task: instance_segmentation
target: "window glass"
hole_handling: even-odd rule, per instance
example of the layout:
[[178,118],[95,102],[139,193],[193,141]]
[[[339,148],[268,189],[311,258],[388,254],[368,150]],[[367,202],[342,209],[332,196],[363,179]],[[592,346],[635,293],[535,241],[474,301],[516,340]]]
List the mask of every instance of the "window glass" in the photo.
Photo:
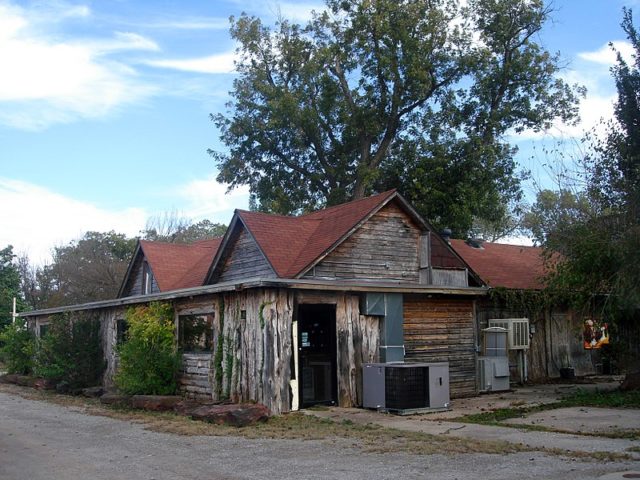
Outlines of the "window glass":
[[49,326],[48,324],[43,324],[39,325],[39,337],[41,338],[46,335],[48,330]]
[[213,345],[213,325],[214,313],[208,314],[186,315],[179,315],[178,329],[179,347],[186,352],[211,352]]
[[116,322],[116,340],[118,345],[119,345],[125,342],[127,338],[128,323],[123,319],[117,319]]

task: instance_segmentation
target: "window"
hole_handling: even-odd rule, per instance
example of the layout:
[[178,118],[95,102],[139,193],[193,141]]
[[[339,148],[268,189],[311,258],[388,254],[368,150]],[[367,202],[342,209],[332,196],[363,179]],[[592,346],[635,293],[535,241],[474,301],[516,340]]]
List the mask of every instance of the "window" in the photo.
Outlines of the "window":
[[178,329],[179,347],[186,352],[211,352],[213,348],[213,325],[214,313],[207,314],[180,315],[178,319]]
[[38,335],[41,339],[43,337],[47,334],[49,327],[49,325],[47,324],[42,324],[40,325],[39,326]]
[[116,322],[116,344],[119,345],[123,344],[127,340],[128,323],[123,319],[117,319]]
[[149,265],[146,261],[143,264],[143,277],[142,294],[151,294],[153,287],[153,274]]

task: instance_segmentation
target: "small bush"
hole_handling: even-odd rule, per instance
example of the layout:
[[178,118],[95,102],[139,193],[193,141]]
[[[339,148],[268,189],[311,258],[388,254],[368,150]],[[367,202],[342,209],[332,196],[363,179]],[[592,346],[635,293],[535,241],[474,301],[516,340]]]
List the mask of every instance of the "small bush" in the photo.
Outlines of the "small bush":
[[71,390],[83,388],[100,384],[105,365],[101,343],[99,321],[86,313],[65,313],[52,317],[46,334],[39,339],[36,351],[34,373],[39,376],[61,383],[67,384]]
[[127,394],[142,394],[165,395],[175,394],[177,387],[177,378],[179,371],[181,358],[175,344],[173,308],[170,304],[156,303],[145,306],[133,307],[128,309],[125,316],[128,326],[128,339],[118,348],[119,358],[119,368],[115,378],[115,382],[119,389]]
[[26,375],[31,373],[33,368],[33,357],[35,349],[35,337],[32,331],[28,329],[23,319],[17,319],[15,323],[6,326],[0,334],[0,350],[3,360],[6,365],[8,373]]

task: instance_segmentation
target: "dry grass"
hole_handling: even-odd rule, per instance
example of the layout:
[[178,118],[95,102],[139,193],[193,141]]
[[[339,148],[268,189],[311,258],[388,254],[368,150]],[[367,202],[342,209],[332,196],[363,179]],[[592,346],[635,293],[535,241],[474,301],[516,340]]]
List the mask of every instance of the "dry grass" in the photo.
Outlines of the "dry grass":
[[64,406],[83,413],[107,417],[137,423],[152,431],[182,435],[237,436],[253,439],[283,439],[304,441],[315,440],[334,442],[339,441],[350,447],[373,453],[392,453],[397,452],[422,455],[437,454],[449,455],[474,453],[505,454],[527,451],[539,451],[550,454],[584,459],[609,460],[629,459],[629,455],[613,454],[606,452],[592,453],[570,452],[554,449],[534,448],[502,441],[491,441],[406,431],[383,427],[371,424],[361,425],[348,420],[337,422],[297,412],[271,418],[265,423],[243,428],[220,426],[193,420],[173,413],[158,413],[105,406],[96,400],[57,394],[13,385],[0,385],[0,391],[16,395],[32,400],[44,401]]

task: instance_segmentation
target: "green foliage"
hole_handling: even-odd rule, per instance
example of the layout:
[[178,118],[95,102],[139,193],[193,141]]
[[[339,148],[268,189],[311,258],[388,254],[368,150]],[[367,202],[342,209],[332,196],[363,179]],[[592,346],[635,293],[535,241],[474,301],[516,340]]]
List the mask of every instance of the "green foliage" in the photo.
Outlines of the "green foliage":
[[249,185],[254,208],[277,213],[296,213],[342,202],[395,186],[437,227],[450,226],[461,236],[479,217],[495,225],[503,224],[521,195],[513,157],[515,149],[506,142],[507,132],[546,128],[554,119],[574,120],[578,91],[557,78],[560,61],[534,40],[550,16],[542,0],[473,0],[463,9],[454,0],[377,1],[354,1],[326,0],[327,11],[315,14],[306,27],[281,20],[273,29],[247,14],[232,20],[231,36],[238,44],[239,59],[229,112],[211,116],[229,153],[211,152],[219,166],[218,180],[234,186]]
[[13,247],[10,245],[0,251],[0,329],[4,326],[12,323],[12,318],[11,314],[13,306],[13,297],[17,298],[17,307],[19,311],[22,310],[22,301],[20,293],[20,274],[15,262],[15,256],[13,252]]
[[23,319],[18,318],[15,323],[7,325],[0,333],[0,352],[3,361],[6,365],[8,373],[23,374],[31,374],[33,367],[33,357],[35,349],[35,336],[27,327]]
[[221,399],[223,392],[223,372],[224,334],[225,306],[224,297],[220,295],[219,306],[219,330],[213,358],[215,381],[215,387],[216,398]]
[[152,394],[159,395],[174,394],[177,389],[177,377],[180,369],[181,357],[176,348],[174,329],[174,313],[171,304],[155,302],[147,306],[140,306],[129,308],[126,313],[125,318],[129,326],[127,339],[118,349],[120,359],[118,372],[115,377],[115,382],[119,389],[128,394]]
[[114,298],[117,294],[135,246],[136,240],[128,238],[125,235],[111,232],[86,232],[83,237],[68,244],[54,249],[52,263],[40,269],[35,274],[38,285],[38,297],[34,302],[40,308],[89,302]]
[[100,384],[105,366],[100,334],[100,321],[87,312],[70,312],[52,316],[46,334],[38,340],[36,350],[34,372],[37,376],[61,382],[65,382],[72,390]]
[[150,218],[147,222],[145,229],[141,232],[144,239],[152,241],[159,241],[171,243],[192,243],[201,240],[221,237],[226,233],[227,226],[219,223],[214,223],[207,219],[205,219],[193,224],[189,218],[179,216],[176,212],[169,212],[162,215]]
[[640,267],[640,131],[637,126],[640,119],[640,44],[630,10],[625,9],[622,26],[634,50],[634,65],[628,65],[619,53],[612,71],[618,91],[618,98],[615,104],[615,119],[605,126],[604,136],[588,135],[585,139],[587,154],[578,164],[581,168],[579,182],[556,192],[544,191],[539,193],[537,201],[527,218],[531,229],[545,248],[550,262],[555,268],[548,280],[549,288],[571,299],[576,308],[598,309],[597,314],[610,324],[636,321],[640,302],[640,283],[637,278]]

